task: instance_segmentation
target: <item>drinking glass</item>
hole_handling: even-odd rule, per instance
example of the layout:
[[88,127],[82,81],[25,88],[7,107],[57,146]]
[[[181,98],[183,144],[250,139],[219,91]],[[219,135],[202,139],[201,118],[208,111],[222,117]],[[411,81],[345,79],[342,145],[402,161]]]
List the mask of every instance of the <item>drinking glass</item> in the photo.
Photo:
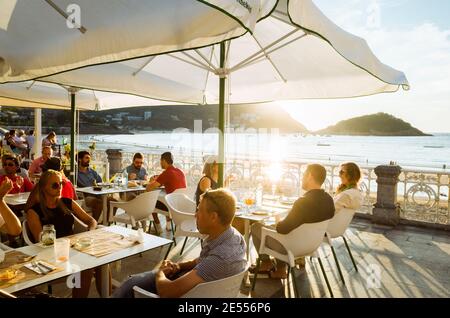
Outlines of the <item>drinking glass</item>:
[[70,243],[70,239],[64,238],[60,238],[55,240],[54,244],[54,248],[55,260],[58,262],[64,262],[68,260],[69,259]]
[[250,192],[246,192],[244,195],[243,201],[246,206],[246,213],[250,213],[251,208],[255,203],[255,193],[252,191],[248,191]]

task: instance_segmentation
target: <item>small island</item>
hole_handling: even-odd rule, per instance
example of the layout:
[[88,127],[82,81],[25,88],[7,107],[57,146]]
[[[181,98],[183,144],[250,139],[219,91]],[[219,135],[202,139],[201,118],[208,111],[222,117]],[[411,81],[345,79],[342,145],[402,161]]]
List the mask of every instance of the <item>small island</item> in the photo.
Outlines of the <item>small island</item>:
[[432,136],[427,134],[414,127],[410,124],[389,114],[380,112],[375,114],[367,115],[353,118],[341,121],[336,124],[315,132],[316,134],[325,135],[348,135],[371,136]]

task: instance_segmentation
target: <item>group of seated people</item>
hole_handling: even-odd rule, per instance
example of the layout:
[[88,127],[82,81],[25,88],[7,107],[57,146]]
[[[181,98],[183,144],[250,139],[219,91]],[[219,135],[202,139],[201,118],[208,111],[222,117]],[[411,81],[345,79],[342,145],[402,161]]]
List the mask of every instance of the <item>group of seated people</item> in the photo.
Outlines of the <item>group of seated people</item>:
[[[34,130],[32,129],[25,131],[21,129],[12,129],[6,133],[1,141],[0,146],[3,150],[3,152],[9,153],[22,157],[20,158],[34,159],[34,147],[35,141]],[[55,131],[51,131],[46,137],[42,139],[42,147],[51,147],[55,152],[57,149],[57,139]]]
[[[113,292],[112,297],[133,297],[133,286],[137,286],[163,297],[177,297],[184,294],[200,283],[217,280],[237,274],[245,270],[247,263],[245,242],[241,234],[232,226],[236,208],[235,196],[227,189],[218,187],[218,164],[216,156],[206,160],[202,178],[199,181],[195,195],[198,206],[195,215],[198,231],[208,236],[202,243],[200,256],[192,261],[177,263],[165,260],[158,269],[131,276]],[[54,224],[57,237],[72,235],[75,218],[80,220],[92,230],[97,226],[96,215],[90,216],[74,201],[77,197],[74,187],[61,171],[61,163],[59,158],[49,157],[42,166],[42,174],[36,187],[32,191],[25,208],[27,223],[32,237],[36,242],[44,224]],[[303,224],[319,222],[330,219],[343,208],[358,209],[363,199],[358,187],[361,174],[358,166],[353,163],[343,163],[340,168],[339,174],[341,182],[333,198],[321,188],[326,176],[326,169],[318,164],[309,164],[303,175],[302,188],[306,191],[303,196],[297,199],[285,218],[272,226],[278,233],[287,234]],[[160,165],[164,170],[160,175],[149,178],[143,166],[143,155],[138,153],[134,156],[132,165],[126,168],[130,180],[148,180],[147,192],[163,186],[167,194],[186,187],[186,179],[183,172],[173,165],[173,156],[169,152],[161,155]],[[27,187],[24,181],[18,181],[17,165],[14,159],[6,157],[3,166],[7,176],[0,179],[0,230],[12,235],[19,235],[21,231],[20,221],[4,201],[5,194],[17,191],[17,187]],[[78,157],[79,167],[78,186],[89,186],[102,180],[93,169],[89,168],[90,156],[89,152],[79,152]],[[72,293],[74,297],[87,297],[92,277],[95,276],[98,290],[103,279],[111,279],[111,277],[101,277],[101,272],[96,269],[81,272],[81,288],[74,288]],[[273,263],[267,256],[259,270],[273,272],[273,277],[282,277],[286,275],[287,265],[278,261],[275,267]],[[259,250],[261,230],[264,225],[259,222],[252,225],[251,233],[254,245]],[[282,253],[287,252],[276,240],[267,240],[269,247]],[[160,223],[156,215],[155,222]],[[163,209],[168,207],[159,206]]]

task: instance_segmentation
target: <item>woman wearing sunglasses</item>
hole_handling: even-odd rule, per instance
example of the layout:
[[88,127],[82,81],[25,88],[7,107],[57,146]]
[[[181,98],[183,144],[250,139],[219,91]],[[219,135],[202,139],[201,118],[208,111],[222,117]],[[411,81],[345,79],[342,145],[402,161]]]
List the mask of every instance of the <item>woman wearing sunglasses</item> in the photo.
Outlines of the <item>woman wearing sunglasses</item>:
[[[97,222],[80,207],[76,202],[71,199],[61,197],[61,191],[63,183],[61,173],[54,170],[47,170],[41,177],[37,185],[38,189],[38,202],[28,209],[26,215],[29,229],[35,241],[37,241],[44,225],[49,224],[53,224],[55,228],[57,238],[67,236],[74,234],[73,228],[74,226],[74,216],[80,220],[92,230],[96,228]],[[90,284],[92,277],[95,271],[96,277],[97,289],[100,290],[101,282],[100,271],[94,269],[81,272],[81,287],[72,289],[73,298],[88,297]]]
[[335,209],[335,213],[337,213],[344,208],[353,209],[357,209],[361,206],[362,202],[362,195],[358,188],[358,184],[361,177],[361,173],[358,165],[352,162],[348,162],[342,164],[340,168],[339,175],[342,183],[338,187],[334,199]]
[[[74,187],[70,180],[65,176],[62,170],[62,166],[61,159],[57,157],[50,157],[42,166],[42,172],[45,172],[49,170],[53,170],[57,171],[61,173],[62,182],[61,197],[70,199],[74,200],[78,200],[78,198]],[[35,187],[31,193],[27,201],[24,210],[25,212],[39,202],[39,192],[38,187]]]

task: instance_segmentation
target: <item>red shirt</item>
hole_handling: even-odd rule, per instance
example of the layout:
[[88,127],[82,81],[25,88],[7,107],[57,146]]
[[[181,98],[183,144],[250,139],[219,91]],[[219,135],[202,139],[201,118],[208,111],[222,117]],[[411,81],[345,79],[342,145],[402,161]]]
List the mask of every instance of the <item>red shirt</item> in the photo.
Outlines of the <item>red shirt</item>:
[[6,175],[2,175],[4,176],[0,176],[0,184],[7,178],[11,180],[13,183],[13,187],[9,192],[9,194],[14,194],[26,192],[31,192],[34,186],[28,178],[23,178],[23,184],[20,188],[18,185],[16,181],[16,180],[20,177],[16,175],[15,177],[9,177]]
[[163,185],[167,194],[171,193],[177,189],[186,188],[186,179],[184,174],[183,171],[173,166],[169,166],[164,172],[160,174],[156,180],[159,184]]
[[70,180],[64,177],[63,176],[62,181],[64,182],[64,186],[63,184],[61,192],[61,197],[66,198],[68,198],[73,200],[77,199],[75,197],[75,193],[73,185]]

